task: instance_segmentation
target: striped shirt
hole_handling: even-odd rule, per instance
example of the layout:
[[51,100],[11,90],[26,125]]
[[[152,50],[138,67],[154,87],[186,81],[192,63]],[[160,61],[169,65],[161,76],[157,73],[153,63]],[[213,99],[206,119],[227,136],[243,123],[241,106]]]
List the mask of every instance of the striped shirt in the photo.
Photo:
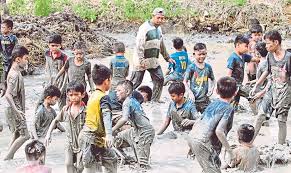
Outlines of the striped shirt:
[[[134,66],[134,70],[139,71],[144,71],[142,70],[157,68],[159,65],[158,58],[160,53],[162,54],[165,60],[169,60],[169,56],[166,50],[166,48],[163,42],[163,37],[161,27],[155,27],[150,21],[146,21],[145,23],[141,25],[137,34],[136,42],[136,46],[134,54],[133,62]],[[145,68],[141,68],[140,65],[145,65],[146,67]]]

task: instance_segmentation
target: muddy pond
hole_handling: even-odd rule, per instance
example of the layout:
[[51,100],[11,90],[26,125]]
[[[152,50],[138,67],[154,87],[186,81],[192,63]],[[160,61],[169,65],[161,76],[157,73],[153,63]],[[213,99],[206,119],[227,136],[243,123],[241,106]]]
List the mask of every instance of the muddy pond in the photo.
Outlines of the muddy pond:
[[[197,161],[187,158],[188,146],[182,135],[178,135],[178,139],[155,139],[151,149],[151,156],[150,163],[153,168],[147,172],[151,173],[177,173],[200,172],[202,171]],[[206,61],[212,65],[216,79],[220,78],[226,74],[226,63],[227,59],[233,50],[233,43],[230,41],[233,36],[211,35],[204,34],[194,35],[178,34],[164,34],[165,41],[169,54],[174,52],[171,41],[174,37],[178,36],[182,38],[188,50],[189,56],[192,59],[193,48],[194,44],[198,42],[206,43],[208,51],[208,56]],[[30,120],[34,113],[35,105],[43,89],[44,76],[43,71],[43,67],[37,70],[35,75],[25,77],[26,103],[26,113],[29,126]],[[64,146],[65,134],[55,130],[52,136],[52,143],[47,149],[46,164],[53,168],[53,173],[61,173],[65,172],[64,159]],[[4,123],[4,130],[0,134],[0,173],[7,172],[12,172],[17,167],[25,163],[24,145],[17,151],[13,160],[9,161],[3,161],[3,158],[7,151],[9,142],[11,138],[11,134],[6,124]],[[162,95],[162,100],[166,103],[147,103],[143,105],[145,111],[157,131],[161,125],[166,114],[170,98],[165,85]],[[256,117],[252,113],[246,99],[241,99],[241,104],[247,109],[242,113],[236,113],[232,130],[228,135],[231,144],[238,144],[237,140],[236,131],[239,125],[243,123],[247,123],[254,124]],[[278,131],[276,118],[272,117],[268,127],[263,127],[255,142],[255,146],[272,145],[277,141],[277,135]],[[135,45],[135,33],[129,33],[125,34],[106,34],[126,44],[126,57],[132,65],[132,59],[133,49]],[[291,169],[290,161],[287,165],[274,165],[269,168],[265,167],[260,172],[268,173],[272,172],[277,173],[289,173]],[[110,60],[113,56],[102,59],[94,59],[90,60],[92,65],[99,62],[105,65],[109,64]],[[5,122],[3,106],[7,102],[2,98],[0,98],[0,121]],[[137,172],[128,166],[122,166],[117,172]],[[150,75],[146,72],[143,84],[152,86]],[[289,119],[287,133],[287,140],[291,141],[291,122]],[[160,64],[165,72],[168,64],[160,57]],[[283,44],[285,48],[291,47],[291,40],[285,40]],[[172,131],[172,126],[170,125],[167,131]],[[229,170],[226,172],[238,172],[234,170]],[[211,97],[216,98],[215,94]]]

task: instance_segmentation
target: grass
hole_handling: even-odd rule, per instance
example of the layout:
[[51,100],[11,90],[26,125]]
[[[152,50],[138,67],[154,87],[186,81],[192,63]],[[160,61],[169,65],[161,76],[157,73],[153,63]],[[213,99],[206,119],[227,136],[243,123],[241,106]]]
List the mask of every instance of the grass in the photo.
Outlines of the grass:
[[238,6],[242,6],[246,5],[247,1],[248,0],[223,0],[222,2],[224,3],[233,5]]

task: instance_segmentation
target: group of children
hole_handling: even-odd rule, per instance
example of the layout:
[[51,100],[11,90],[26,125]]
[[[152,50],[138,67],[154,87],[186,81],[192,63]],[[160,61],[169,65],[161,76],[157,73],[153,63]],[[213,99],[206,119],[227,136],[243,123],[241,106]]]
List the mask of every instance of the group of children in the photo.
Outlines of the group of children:
[[[191,151],[201,166],[204,172],[221,172],[221,164],[219,155],[223,146],[229,155],[229,163],[226,167],[233,167],[237,166],[245,171],[254,170],[258,161],[258,151],[252,144],[263,122],[270,116],[272,111],[278,119],[279,130],[278,143],[283,145],[286,141],[286,122],[291,103],[291,53],[282,49],[281,44],[282,39],[278,31],[270,31],[264,35],[265,44],[262,40],[262,30],[258,24],[251,28],[251,38],[239,34],[234,41],[235,50],[227,60],[227,77],[222,77],[216,82],[211,65],[205,62],[207,55],[207,49],[204,43],[195,43],[193,55],[195,59],[191,63],[181,38],[173,39],[173,45],[176,50],[170,57],[175,61],[170,63],[165,78],[164,85],[169,85],[168,89],[171,99],[166,117],[160,128],[156,133],[141,104],[152,99],[152,89],[147,86],[142,86],[135,90],[132,82],[126,79],[129,73],[129,61],[124,57],[125,49],[124,43],[119,42],[114,44],[114,51],[116,55],[110,63],[109,68],[101,64],[95,64],[91,72],[91,64],[85,57],[85,45],[81,42],[76,42],[73,51],[74,57],[69,58],[62,51],[62,39],[60,35],[56,34],[49,37],[48,44],[49,49],[45,53],[46,64],[45,68],[47,76],[45,89],[38,103],[35,115],[32,119],[32,124],[29,132],[26,122],[25,111],[25,91],[23,78],[21,72],[26,66],[29,53],[25,47],[19,45],[15,47],[17,39],[11,32],[13,24],[11,20],[4,20],[1,25],[1,49],[4,65],[2,90],[8,103],[5,113],[9,128],[13,133],[12,141],[7,154],[5,160],[13,159],[15,153],[30,137],[34,140],[25,147],[28,160],[32,161],[27,167],[20,169],[25,172],[26,168],[44,162],[45,148],[43,141],[47,147],[51,141],[52,131],[56,128],[66,133],[65,152],[65,164],[68,173],[80,172],[91,173],[100,170],[100,165],[104,166],[106,172],[117,173],[117,154],[120,158],[126,155],[122,148],[128,147],[132,148],[139,167],[143,169],[149,169],[150,149],[156,135],[162,135],[172,121],[174,131],[190,132],[187,141]],[[227,139],[227,135],[232,127],[235,112],[241,95],[257,102],[259,114],[254,128],[251,124],[242,124],[238,130],[238,136],[241,146],[233,150]],[[246,90],[243,84],[245,62],[256,69],[256,76],[253,72],[254,68],[249,68],[249,82],[254,84],[253,88]],[[210,102],[210,96],[214,93],[215,84],[218,99]],[[53,107],[58,101],[61,112],[57,114]],[[90,93],[86,92],[87,80],[90,87]],[[51,172],[46,167],[37,168]],[[269,79],[265,80],[270,73]]]

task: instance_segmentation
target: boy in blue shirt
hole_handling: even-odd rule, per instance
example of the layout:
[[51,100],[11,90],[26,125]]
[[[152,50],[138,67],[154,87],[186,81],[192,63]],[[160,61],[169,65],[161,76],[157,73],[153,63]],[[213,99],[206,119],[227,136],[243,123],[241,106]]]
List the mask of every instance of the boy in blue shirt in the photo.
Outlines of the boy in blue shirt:
[[249,41],[248,38],[242,35],[238,35],[235,39],[234,46],[235,44],[235,50],[228,59],[227,62],[227,69],[228,67],[227,75],[234,78],[236,81],[239,88],[238,94],[237,94],[232,102],[233,105],[236,110],[239,104],[240,96],[247,97],[249,97],[249,92],[250,88],[248,88],[242,85],[244,77],[244,67],[246,62],[256,62],[260,60],[247,54],[248,50]]
[[[206,46],[204,43],[197,43],[194,47],[194,54],[193,54],[196,60],[188,67],[185,74],[184,83],[186,87],[189,92],[189,96],[194,100],[195,100],[196,106],[197,111],[203,113],[205,109],[209,104],[210,102],[209,98],[212,94],[214,89],[215,79],[213,71],[211,66],[207,63],[205,63],[205,59],[207,55],[207,51]],[[188,85],[188,81],[190,81],[190,86]],[[210,83],[209,81],[210,78]]]
[[197,111],[195,106],[195,102],[188,98],[185,98],[184,93],[185,95],[185,87],[183,83],[181,82],[173,82],[175,83],[171,83],[168,89],[170,95],[172,100],[169,105],[167,115],[163,124],[159,131],[158,130],[157,135],[161,135],[166,130],[172,120],[172,126],[173,124],[174,131],[187,131],[191,130],[194,123],[195,123],[196,119],[198,119],[199,115]]
[[209,104],[209,105],[204,112],[200,120],[195,123],[187,139],[189,147],[197,159],[204,172],[211,173],[219,173],[222,171],[220,170],[221,162],[219,156],[222,146],[224,147],[229,154],[232,162],[234,161],[234,156],[226,137],[228,133],[232,127],[234,114],[234,110],[230,103],[232,99],[233,99],[237,92],[237,87],[236,82],[233,78],[229,77],[223,77],[217,81],[217,94],[219,95],[219,99],[216,100]]
[[1,83],[0,94],[3,89],[2,94],[6,93],[4,92],[6,89],[6,79],[10,68],[12,64],[12,52],[15,46],[18,42],[17,37],[11,33],[13,26],[13,21],[6,19],[8,20],[4,20],[1,24],[0,46],[0,56],[2,56],[0,63],[1,68],[0,69],[1,81],[2,85]]
[[176,50],[177,51],[169,56],[176,62],[174,63],[169,63],[164,82],[164,86],[168,84],[168,82],[173,81],[180,81],[182,82],[184,77],[184,73],[186,72],[187,67],[190,63],[187,52],[184,50],[183,41],[181,38],[175,38],[173,41],[173,45]]
[[116,56],[113,58],[112,59],[110,63],[110,68],[112,72],[112,81],[111,88],[109,92],[109,96],[112,103],[112,110],[121,110],[122,106],[122,105],[118,100],[117,98],[115,89],[116,89],[118,83],[122,81],[125,81],[129,71],[129,64],[128,60],[124,57],[125,50],[125,46],[122,42],[118,42],[114,44],[114,51]]

